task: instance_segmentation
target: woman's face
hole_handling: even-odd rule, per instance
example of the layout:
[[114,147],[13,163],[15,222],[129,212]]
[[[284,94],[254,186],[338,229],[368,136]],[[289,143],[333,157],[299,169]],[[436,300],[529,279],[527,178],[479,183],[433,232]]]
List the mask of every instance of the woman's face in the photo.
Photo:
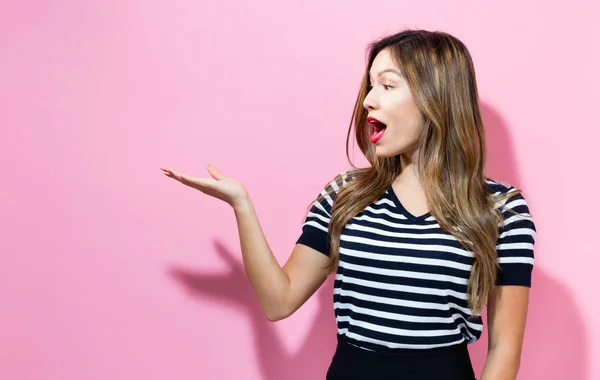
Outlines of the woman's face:
[[388,50],[384,49],[376,56],[370,69],[369,77],[371,87],[362,105],[368,110],[367,124],[371,141],[375,146],[376,156],[381,157],[391,157],[401,154],[410,159],[414,155],[419,135],[424,125],[424,118],[413,99],[409,88],[399,69],[394,63]]

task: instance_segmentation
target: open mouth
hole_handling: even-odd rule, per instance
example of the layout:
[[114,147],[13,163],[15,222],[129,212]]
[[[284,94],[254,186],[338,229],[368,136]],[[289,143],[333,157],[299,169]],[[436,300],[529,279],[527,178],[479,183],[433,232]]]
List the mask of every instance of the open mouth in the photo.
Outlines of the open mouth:
[[368,117],[367,122],[372,126],[372,130],[370,136],[371,142],[374,143],[378,142],[383,136],[385,131],[387,127],[386,124],[372,117]]

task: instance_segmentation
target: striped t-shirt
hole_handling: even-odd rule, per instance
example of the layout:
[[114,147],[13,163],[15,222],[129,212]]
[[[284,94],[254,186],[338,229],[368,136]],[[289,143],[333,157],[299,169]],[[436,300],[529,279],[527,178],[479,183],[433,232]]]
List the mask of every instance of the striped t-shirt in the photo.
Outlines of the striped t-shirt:
[[[466,291],[474,254],[463,248],[453,236],[443,231],[430,213],[420,216],[411,215],[403,206],[390,186],[381,197],[348,222],[342,232],[339,255],[339,266],[335,277],[333,298],[338,337],[353,345],[369,350],[383,352],[395,349],[424,349],[454,345],[465,342],[474,343],[481,335],[483,324],[481,316],[473,316],[468,307]],[[497,246],[498,260],[500,267],[497,284],[531,286],[531,277],[534,261],[533,248],[536,232],[526,201],[520,193],[508,200],[505,206],[521,215],[515,215],[504,209],[504,223],[500,225]],[[328,190],[334,190],[331,196],[327,196],[320,202],[314,202],[302,227],[302,233],[297,241],[329,256],[328,225],[334,199],[340,187],[349,180],[344,173],[321,191],[324,196]],[[513,187],[488,179],[487,184],[490,192],[497,194],[515,191]]]

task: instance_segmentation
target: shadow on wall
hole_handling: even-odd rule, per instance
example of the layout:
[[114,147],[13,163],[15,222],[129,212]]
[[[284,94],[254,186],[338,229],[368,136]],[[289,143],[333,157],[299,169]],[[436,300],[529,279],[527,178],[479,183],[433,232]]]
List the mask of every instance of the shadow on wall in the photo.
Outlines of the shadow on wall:
[[[332,279],[330,278],[317,293],[318,301],[318,310],[313,326],[301,347],[296,353],[289,353],[273,324],[266,320],[260,308],[240,262],[236,258],[240,256],[231,252],[222,244],[216,241],[216,251],[231,266],[228,274],[211,274],[194,272],[181,268],[170,268],[170,275],[199,299],[213,297],[220,302],[227,302],[245,310],[252,323],[255,335],[256,352],[264,380],[299,380],[324,378],[335,348],[335,322],[332,307]],[[536,250],[536,266],[534,270],[528,318],[519,379],[568,380],[587,380],[586,336],[581,318],[571,297],[563,286],[543,272],[539,265],[543,262],[543,252]],[[500,115],[488,105],[481,104],[486,127],[488,151],[488,176],[493,179],[521,187],[514,153],[508,131]],[[481,340],[470,347],[476,373],[480,374],[484,364],[487,350],[487,330],[483,331]],[[544,232],[538,230],[538,241]],[[534,217],[536,210],[531,210]],[[528,193],[523,189],[526,198]]]
[[[570,380],[587,380],[587,343],[583,322],[574,302],[567,289],[543,271],[544,252],[539,250],[536,245],[535,256],[536,262],[534,267],[529,309],[519,379]],[[515,156],[508,130],[501,116],[491,106],[481,103],[487,138],[488,156],[488,176],[493,179],[514,185],[522,190],[527,200],[527,189],[522,189]],[[476,373],[481,373],[485,360],[487,349],[487,328],[482,335],[482,339],[474,344],[470,349]],[[544,232],[537,228],[537,241],[543,238]],[[535,222],[535,208],[530,210]]]
[[241,262],[237,260],[238,255],[231,252],[220,242],[215,243],[217,253],[229,264],[230,270],[227,274],[209,274],[194,272],[181,268],[170,268],[170,275],[179,282],[192,294],[196,294],[198,298],[204,300],[208,297],[213,297],[222,302],[230,303],[245,310],[253,326],[257,358],[260,364],[263,380],[291,380],[324,379],[335,349],[336,339],[336,329],[333,311],[332,288],[332,278],[328,279],[315,295],[318,299],[318,309],[313,326],[298,351],[294,353],[289,353],[286,348],[284,342],[275,329],[275,325],[266,319],[258,304]]

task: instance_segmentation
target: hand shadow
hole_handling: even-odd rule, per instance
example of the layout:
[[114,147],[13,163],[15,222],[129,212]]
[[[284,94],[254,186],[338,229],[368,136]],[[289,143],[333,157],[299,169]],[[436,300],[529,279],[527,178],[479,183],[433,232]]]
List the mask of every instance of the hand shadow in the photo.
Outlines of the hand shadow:
[[250,318],[253,327],[255,339],[254,341],[263,379],[270,380],[291,380],[324,379],[335,348],[336,340],[336,330],[333,309],[331,277],[315,295],[318,297],[318,311],[313,322],[313,326],[298,351],[294,353],[288,352],[273,323],[268,321],[261,310],[241,262],[234,258],[240,255],[235,255],[231,252],[219,241],[214,242],[217,253],[229,264],[229,272],[224,274],[216,274],[197,272],[182,268],[169,268],[170,275],[182,285],[193,295],[203,299],[210,297],[238,308]]
[[[539,249],[541,239],[544,239],[544,231],[540,229],[538,224],[534,266],[528,316],[520,370],[518,379],[568,380],[587,380],[587,354],[586,332],[579,312],[567,289],[543,271],[544,251]],[[499,181],[508,183],[522,189],[527,200],[527,191],[521,187],[514,153],[504,120],[493,108],[486,104],[481,104],[487,137],[488,155],[488,177]],[[487,328],[485,328],[481,339],[470,348],[475,371],[480,374],[484,364],[487,352]],[[530,209],[535,221],[535,209]],[[486,312],[483,316],[485,322]]]

